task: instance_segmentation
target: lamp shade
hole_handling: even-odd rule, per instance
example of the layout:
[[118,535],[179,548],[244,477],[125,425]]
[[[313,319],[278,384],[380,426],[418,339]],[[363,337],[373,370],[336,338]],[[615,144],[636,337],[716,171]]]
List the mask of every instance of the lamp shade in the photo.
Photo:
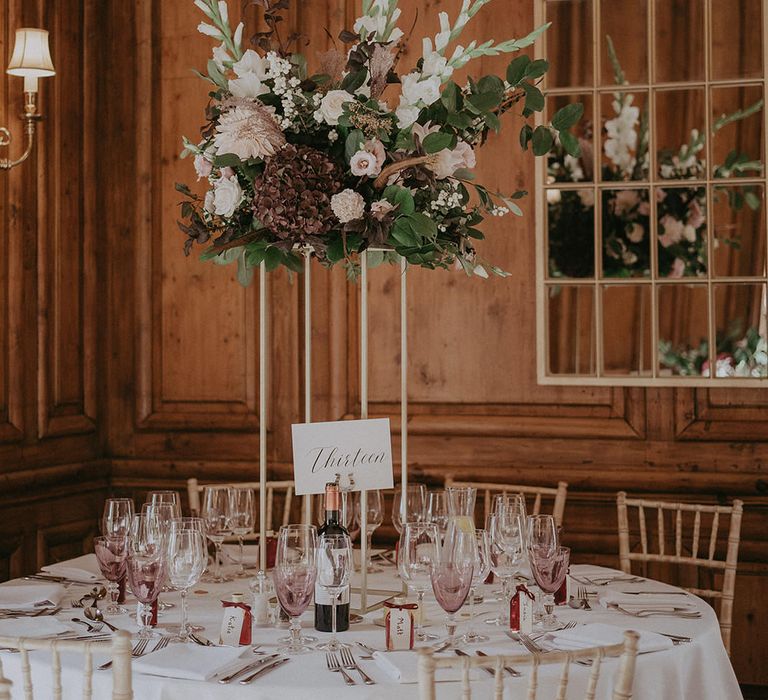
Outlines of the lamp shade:
[[21,28],[16,30],[15,46],[7,70],[7,74],[29,78],[36,78],[54,76],[55,72],[49,48],[48,37],[48,30],[33,28]]

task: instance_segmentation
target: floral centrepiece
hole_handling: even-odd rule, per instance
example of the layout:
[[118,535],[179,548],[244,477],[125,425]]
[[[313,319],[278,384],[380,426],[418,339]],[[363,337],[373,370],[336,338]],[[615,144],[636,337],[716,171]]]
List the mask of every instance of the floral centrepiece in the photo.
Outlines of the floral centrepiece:
[[422,55],[413,71],[397,73],[404,45],[398,0],[362,0],[362,16],[340,38],[346,49],[321,52],[311,73],[307,56],[291,49],[297,40],[281,41],[278,25],[290,0],[250,0],[263,9],[267,30],[252,38],[255,48],[243,49],[243,23],[232,30],[226,1],[194,0],[205,17],[197,29],[217,42],[204,74],[197,74],[212,85],[201,141],[184,140],[184,155],[193,155],[195,172],[210,185],[203,197],[179,183],[176,189],[188,198],[182,203],[180,227],[188,237],[184,251],[189,253],[194,243],[209,245],[202,257],[224,265],[237,260],[240,282],[248,283],[254,267],[301,269],[307,251],[328,267],[341,262],[353,276],[359,267],[358,254],[372,247],[369,264],[398,256],[424,268],[462,267],[469,275],[508,274],[480,258],[474,244],[484,236],[478,227],[487,216],[523,215],[516,201],[527,194],[521,190],[508,194],[490,191],[474,181],[475,153],[492,131],[499,132],[503,114],[515,110],[524,122],[519,136],[522,147],[540,157],[556,146],[574,158],[580,157],[580,144],[570,130],[581,118],[583,106],[571,103],[556,113],[548,124],[533,126],[533,117],[544,109],[544,98],[537,85],[548,69],[548,62],[521,55],[511,61],[504,77],[487,75],[459,86],[451,77],[476,58],[516,52],[531,45],[548,26],[542,26],[519,40],[458,43],[464,27],[491,0],[465,0],[454,20],[442,11],[437,35],[422,38]]

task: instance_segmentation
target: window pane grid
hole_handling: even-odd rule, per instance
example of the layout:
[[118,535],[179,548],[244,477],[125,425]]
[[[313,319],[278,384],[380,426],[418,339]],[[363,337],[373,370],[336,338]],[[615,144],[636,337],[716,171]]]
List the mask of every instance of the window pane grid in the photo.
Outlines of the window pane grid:
[[[763,78],[713,79],[712,48],[712,0],[703,0],[703,79],[674,82],[656,82],[657,0],[647,1],[647,82],[622,83],[621,92],[647,91],[648,127],[648,170],[646,179],[612,181],[603,179],[602,166],[604,117],[601,97],[619,92],[616,85],[601,85],[602,37],[601,21],[603,4],[613,0],[593,0],[591,4],[592,16],[592,32],[596,42],[592,52],[593,86],[561,86],[544,90],[547,97],[590,95],[592,99],[592,143],[594,158],[592,181],[548,182],[544,163],[542,181],[545,196],[538,201],[547,202],[547,191],[558,190],[563,192],[592,191],[594,202],[594,274],[588,277],[550,277],[549,235],[550,227],[547,206],[543,248],[545,256],[540,292],[547,298],[557,287],[591,288],[594,305],[595,375],[597,380],[606,378],[604,359],[604,315],[606,290],[629,285],[639,290],[650,288],[651,367],[644,367],[641,355],[639,373],[645,376],[649,369],[653,379],[667,385],[701,384],[723,386],[725,381],[716,377],[714,371],[687,379],[683,376],[670,377],[670,370],[661,371],[659,348],[660,324],[659,285],[668,290],[689,289],[691,298],[698,297],[692,291],[706,289],[706,335],[709,367],[715,369],[718,356],[718,324],[715,293],[716,285],[726,284],[732,287],[765,284],[768,280],[765,264],[755,276],[725,276],[715,271],[715,191],[756,186],[765,192],[766,179],[765,166],[760,176],[714,178],[713,88],[743,87],[760,87],[765,100],[768,63],[763,39]],[[682,90],[701,90],[704,104],[704,158],[703,177],[687,179],[662,178],[659,170],[658,140],[657,93]],[[645,276],[629,277],[606,277],[604,266],[605,191],[635,190],[649,193],[650,216],[647,233],[650,247],[650,268]],[[659,257],[659,192],[692,191],[687,202],[702,196],[705,207],[702,237],[697,239],[705,242],[706,262],[690,269],[701,271],[681,277],[660,276]],[[763,105],[760,162],[766,164],[766,134],[768,130],[768,115]],[[638,376],[617,377],[614,372],[605,384],[636,385]],[[765,225],[763,229],[768,251],[768,207],[764,198],[761,203]],[[767,0],[762,1],[763,38],[768,33]],[[551,347],[549,321],[544,324],[547,336],[539,347]],[[666,164],[664,174],[682,174],[682,170],[670,170]],[[766,294],[763,290],[762,312],[765,316]],[[766,327],[766,318],[760,317],[760,328]],[[737,378],[735,382],[744,384],[746,380]],[[692,250],[701,250],[697,242]],[[545,19],[547,2],[543,1]]]

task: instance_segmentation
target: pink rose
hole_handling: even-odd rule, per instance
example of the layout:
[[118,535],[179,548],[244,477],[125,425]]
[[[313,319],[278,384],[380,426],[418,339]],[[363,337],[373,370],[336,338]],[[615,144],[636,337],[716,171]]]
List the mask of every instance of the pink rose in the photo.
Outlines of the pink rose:
[[616,195],[615,204],[615,210],[617,215],[620,215],[634,208],[639,202],[639,197],[637,191],[633,190],[619,190]]
[[194,159],[194,167],[199,179],[209,177],[212,171],[212,162],[206,158],[204,154],[197,154]]
[[377,176],[381,172],[381,168],[374,154],[364,150],[361,150],[354,154],[350,161],[350,166],[352,174],[356,176],[367,176],[372,178]]
[[688,224],[695,229],[700,228],[705,222],[705,217],[702,209],[697,199],[693,199],[689,205]]
[[372,139],[365,142],[364,146],[364,150],[368,152],[374,156],[380,170],[385,161],[386,157],[385,147],[381,141],[377,139]]
[[437,153],[435,162],[430,165],[430,168],[435,174],[438,179],[444,179],[452,176],[459,168],[473,168],[476,164],[476,156],[471,146],[465,142],[459,141],[453,150],[443,149]]

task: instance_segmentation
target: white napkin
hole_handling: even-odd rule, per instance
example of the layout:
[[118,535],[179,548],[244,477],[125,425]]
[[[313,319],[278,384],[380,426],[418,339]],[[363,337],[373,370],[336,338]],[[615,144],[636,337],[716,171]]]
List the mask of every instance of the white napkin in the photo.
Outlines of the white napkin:
[[39,584],[31,583],[19,585],[15,584],[9,585],[0,585],[0,609],[10,609],[14,610],[33,609],[43,607],[54,607],[60,602],[66,590],[58,584]]
[[[566,630],[555,632],[549,635],[553,647],[563,650],[576,650],[599,646],[604,646],[623,643],[625,628],[601,623],[591,623]],[[645,653],[669,649],[673,646],[673,640],[653,632],[639,631],[638,652]]]
[[[374,652],[373,658],[379,667],[395,681],[405,684],[418,684],[418,654],[414,651],[390,651],[388,652]],[[462,677],[462,672],[460,668],[454,669],[437,669],[435,676],[436,682],[455,681],[460,681]],[[479,674],[477,669],[470,669],[470,679],[477,679]]]
[[686,595],[642,594],[635,595],[612,591],[607,591],[600,595],[599,600],[604,607],[609,607],[616,605],[628,610],[634,611],[647,609],[672,610],[678,609],[693,610],[697,607],[692,599]]
[[[202,681],[208,680],[221,670],[231,665],[244,653],[244,649],[240,647],[203,647],[198,645],[182,644],[173,644],[159,651],[147,654],[133,661],[132,666],[133,670],[140,673],[175,678]],[[251,653],[249,658],[258,659]],[[246,652],[251,652],[249,647]]]
[[57,576],[59,576],[76,581],[88,583],[98,581],[102,579],[101,571],[95,554],[91,553],[63,562],[47,565],[42,567],[42,571]]
[[72,628],[61,622],[55,618],[50,616],[45,617],[23,618],[19,618],[0,620],[0,636],[34,638],[53,637],[73,632]]
[[[258,566],[259,562],[259,544],[253,545],[244,545],[243,550],[243,563],[247,566]],[[221,550],[225,560],[236,564],[240,564],[240,551],[239,544],[223,544]]]

